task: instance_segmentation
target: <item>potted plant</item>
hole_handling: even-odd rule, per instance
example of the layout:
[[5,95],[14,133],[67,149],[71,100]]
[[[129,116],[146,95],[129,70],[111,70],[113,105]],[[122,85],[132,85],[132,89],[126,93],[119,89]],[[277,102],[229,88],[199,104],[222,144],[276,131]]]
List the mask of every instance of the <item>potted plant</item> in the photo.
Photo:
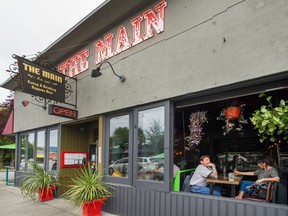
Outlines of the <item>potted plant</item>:
[[[268,139],[272,142],[282,139],[286,140],[288,136],[288,100],[284,101],[286,100],[281,99],[278,106],[274,107],[271,101],[273,96],[269,96],[265,98],[268,103],[268,105],[262,105],[259,110],[255,110],[250,119],[252,123],[254,126],[254,128],[258,130],[258,134],[260,137],[260,142],[262,142],[267,139]],[[261,97],[266,96],[263,93],[258,96]]]
[[232,132],[233,131],[242,131],[243,129],[243,125],[248,123],[248,121],[244,118],[244,114],[243,113],[245,104],[242,104],[238,106],[231,106],[227,108],[225,108],[220,111],[220,115],[215,119],[218,120],[224,121],[224,125],[222,126],[223,134],[224,136]]
[[206,111],[199,111],[191,113],[190,118],[189,132],[190,132],[189,136],[185,137],[188,142],[188,146],[191,148],[198,146],[202,138],[203,132],[202,133],[203,128],[203,124],[208,122],[207,113]]
[[98,172],[97,170],[92,169],[90,165],[87,167],[82,167],[78,170],[76,170],[76,176],[72,180],[73,184],[69,186],[70,188],[61,196],[65,197],[76,204],[77,206],[82,207],[83,216],[102,216],[102,206],[106,199],[112,195],[111,191],[111,187],[103,181],[103,177],[102,172]]
[[22,194],[29,197],[34,200],[36,200],[36,195],[38,192],[38,197],[39,201],[44,202],[42,201],[52,200],[54,192],[58,183],[57,173],[52,171],[45,171],[43,167],[36,163],[29,160],[28,164],[33,168],[34,172],[35,173],[28,173],[20,177],[23,177],[21,181],[19,186]]

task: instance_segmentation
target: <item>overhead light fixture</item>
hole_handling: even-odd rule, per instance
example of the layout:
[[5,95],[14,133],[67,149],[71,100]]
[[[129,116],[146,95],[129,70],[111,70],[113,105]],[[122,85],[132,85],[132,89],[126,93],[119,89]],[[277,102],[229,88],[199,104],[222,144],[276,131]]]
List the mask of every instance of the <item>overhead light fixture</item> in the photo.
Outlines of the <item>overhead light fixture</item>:
[[32,104],[36,106],[42,107],[43,109],[47,109],[46,105],[42,105],[44,106],[37,104],[34,103],[24,100],[23,99],[22,104],[25,108],[26,107],[30,104]]
[[122,75],[120,76],[117,74],[115,72],[110,62],[109,62],[105,60],[97,67],[97,68],[92,70],[91,77],[94,78],[101,76],[103,74],[100,71],[101,67],[104,63],[108,63],[112,70],[115,76],[117,76],[120,80],[122,82],[126,81],[125,80],[125,76]]

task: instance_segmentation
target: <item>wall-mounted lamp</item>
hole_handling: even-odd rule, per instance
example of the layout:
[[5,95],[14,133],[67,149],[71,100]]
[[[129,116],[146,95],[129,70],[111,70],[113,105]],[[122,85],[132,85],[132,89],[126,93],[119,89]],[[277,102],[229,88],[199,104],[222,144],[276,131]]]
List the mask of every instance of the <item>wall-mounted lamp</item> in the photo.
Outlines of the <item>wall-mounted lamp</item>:
[[42,105],[44,106],[37,104],[34,103],[24,100],[23,99],[22,104],[25,108],[26,107],[30,104],[32,104],[36,106],[42,107],[43,109],[47,109],[46,105]]
[[101,67],[103,63],[108,63],[112,70],[115,76],[116,76],[121,80],[119,81],[124,82],[125,80],[125,76],[121,75],[120,77],[118,74],[116,74],[112,66],[109,61],[104,60],[97,68],[92,70],[91,77],[94,78],[101,76],[102,74],[100,71]]

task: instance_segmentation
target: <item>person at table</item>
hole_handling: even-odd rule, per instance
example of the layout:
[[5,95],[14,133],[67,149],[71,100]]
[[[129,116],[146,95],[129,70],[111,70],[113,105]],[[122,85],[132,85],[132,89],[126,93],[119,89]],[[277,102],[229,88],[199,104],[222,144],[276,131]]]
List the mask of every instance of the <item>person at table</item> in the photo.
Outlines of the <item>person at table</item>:
[[[259,169],[253,172],[241,172],[235,169],[234,171],[234,175],[258,176],[258,181],[257,179],[256,183],[260,183],[268,181],[277,182],[279,182],[280,179],[279,176],[277,169],[274,168],[273,165],[272,161],[268,158],[263,158],[265,159],[259,159],[257,163],[259,167]],[[241,181],[239,187],[239,194],[234,198],[239,199],[243,199],[243,195],[246,193],[248,193],[248,191],[247,187],[252,185],[255,182],[253,181]]]
[[[206,195],[210,194],[210,189],[206,179],[209,177],[214,178],[218,178],[218,174],[215,166],[210,160],[210,156],[208,155],[204,155],[200,157],[200,164],[199,164],[194,172],[190,181],[190,186],[192,194],[193,193],[208,194]],[[219,187],[215,186],[213,190],[213,195],[217,196],[221,196],[221,190]]]

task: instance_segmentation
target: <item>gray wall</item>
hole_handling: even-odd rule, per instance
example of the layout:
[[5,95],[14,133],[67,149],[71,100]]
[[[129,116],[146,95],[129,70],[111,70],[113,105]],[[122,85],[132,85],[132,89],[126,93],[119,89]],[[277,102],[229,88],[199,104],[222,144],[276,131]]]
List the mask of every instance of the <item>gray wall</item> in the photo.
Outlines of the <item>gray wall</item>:
[[[109,59],[117,73],[127,77],[126,82],[122,83],[113,74],[110,68],[103,65],[102,76],[93,80],[90,76],[91,72],[96,66],[93,62],[94,54],[90,60],[90,69],[78,76],[78,102],[79,118],[87,117],[93,115],[175,97],[236,82],[257,78],[265,75],[272,74],[287,70],[288,66],[287,56],[288,32],[288,0],[269,1],[249,0],[244,1],[230,0],[215,1],[203,0],[168,0],[168,5],[165,11],[165,31],[144,42]],[[21,104],[22,94],[15,93],[15,118],[19,119],[21,115],[21,121],[15,123],[15,132],[70,120],[63,118],[48,116],[47,112],[38,107],[30,106],[24,109]],[[109,30],[115,34],[119,26],[123,24],[127,29],[129,35],[131,30],[130,20],[144,11],[138,11],[124,22]],[[88,45],[90,53],[94,53],[93,43],[97,38]],[[72,96],[67,102],[74,102]],[[107,17],[113,12],[107,12]]]
[[266,203],[261,203],[250,201],[237,200],[230,198],[218,197],[189,193],[183,193],[185,192],[177,193],[173,192],[169,193],[136,189],[130,187],[120,186],[115,186],[116,188],[114,196],[108,199],[107,203],[104,204],[104,211],[123,216],[193,216],[251,216],[288,216],[288,209],[287,205],[283,205]]

